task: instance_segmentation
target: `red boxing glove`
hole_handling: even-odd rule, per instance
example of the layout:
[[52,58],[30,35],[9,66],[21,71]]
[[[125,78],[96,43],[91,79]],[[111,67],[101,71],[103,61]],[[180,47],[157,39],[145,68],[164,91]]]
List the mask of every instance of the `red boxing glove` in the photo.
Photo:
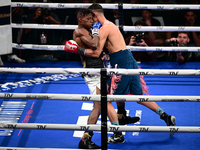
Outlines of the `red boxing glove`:
[[64,50],[68,52],[75,53],[77,53],[77,50],[78,46],[76,42],[72,40],[68,41],[65,43],[65,45]]
[[65,44],[64,50],[71,53],[75,53],[80,55],[84,55],[86,50],[86,49],[79,47],[77,43],[73,40],[69,40],[71,41],[67,41]]

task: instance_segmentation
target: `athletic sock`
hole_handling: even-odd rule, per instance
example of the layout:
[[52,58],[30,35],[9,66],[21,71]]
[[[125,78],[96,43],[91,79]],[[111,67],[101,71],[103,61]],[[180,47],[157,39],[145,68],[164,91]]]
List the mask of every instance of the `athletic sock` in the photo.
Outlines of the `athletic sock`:
[[156,111],[156,112],[160,117],[162,113],[163,114],[164,111],[159,107]]
[[[119,125],[119,121],[114,121],[116,122],[111,122],[111,125]],[[114,132],[114,134],[119,136],[122,135],[122,132]]]
[[111,125],[119,125],[119,121],[114,121],[116,122],[111,122]]
[[118,114],[121,114],[125,112],[125,105],[121,105],[123,106],[117,106],[118,110]]

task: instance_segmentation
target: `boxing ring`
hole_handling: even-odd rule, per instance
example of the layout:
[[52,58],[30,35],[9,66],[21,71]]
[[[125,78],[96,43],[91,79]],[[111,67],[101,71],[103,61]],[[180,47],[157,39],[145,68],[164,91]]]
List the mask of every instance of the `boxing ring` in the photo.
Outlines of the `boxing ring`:
[[[109,75],[117,74],[132,75],[143,75],[152,95],[135,96],[115,95],[106,95],[108,101],[112,101],[115,108],[116,108],[114,101],[126,101],[126,108],[131,116],[137,115],[141,117],[140,121],[132,125],[124,126],[111,126],[108,121],[108,132],[117,131],[122,131],[125,136],[125,143],[119,144],[109,144],[108,149],[148,149],[149,147],[153,149],[164,148],[169,149],[198,149],[200,146],[199,142],[200,136],[200,126],[199,122],[200,116],[199,104],[200,98],[199,94],[200,84],[200,62],[190,63],[178,66],[174,62],[150,63],[141,63],[140,65],[143,69],[128,70],[124,69],[108,69],[104,70],[96,69],[83,69],[80,62],[51,62],[53,63],[39,62],[31,63],[27,62],[26,64],[5,64],[15,68],[0,67],[1,84],[0,95],[1,104],[0,133],[1,149],[5,148],[22,149],[40,149],[51,148],[64,149],[68,148],[72,149],[76,148],[84,130],[94,131],[93,141],[100,146],[102,141],[100,137],[101,123],[106,117],[102,115],[99,119],[97,125],[87,125],[87,118],[91,111],[92,107],[92,101],[100,101],[103,96],[93,95],[89,95],[89,89],[79,74],[100,74],[102,71]],[[167,112],[177,117],[177,126],[173,127],[167,127],[159,118],[155,113],[149,113],[149,110],[135,103],[137,101],[156,101]],[[16,6],[27,7],[33,6],[37,7],[42,6],[56,8],[80,7],[86,7],[91,4],[82,5],[76,4],[57,4],[44,4],[12,3],[12,7]],[[64,46],[60,45],[37,45],[19,44],[13,43],[13,47],[21,49],[26,48],[37,50],[41,49],[56,50],[63,50]],[[55,29],[60,28],[66,29],[67,25],[42,25],[11,24],[15,28],[50,28]],[[154,50],[161,51],[170,51],[172,48],[162,47],[150,47],[145,49],[141,47],[129,47],[133,50],[141,50],[150,51]],[[143,27],[138,29],[134,27],[124,27],[125,30],[140,30],[145,31],[157,29],[158,27]],[[176,47],[172,50],[183,51],[199,51],[198,47],[190,48],[181,47],[181,48]],[[169,28],[162,27],[162,31],[167,31],[178,30],[178,26]],[[103,7],[110,9],[118,7],[107,4]],[[150,5],[148,9],[159,8],[154,5]],[[167,132],[176,132],[172,138]],[[185,31],[193,30],[189,27],[184,27]],[[76,29],[75,25],[67,29]],[[128,9],[134,9],[128,5]],[[174,6],[167,9],[174,9]],[[197,9],[196,7],[191,6],[192,8]]]

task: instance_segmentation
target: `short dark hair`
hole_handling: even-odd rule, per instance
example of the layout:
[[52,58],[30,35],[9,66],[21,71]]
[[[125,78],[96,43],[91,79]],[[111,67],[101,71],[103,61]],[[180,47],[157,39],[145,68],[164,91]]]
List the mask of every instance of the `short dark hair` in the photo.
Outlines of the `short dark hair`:
[[103,9],[103,8],[100,4],[96,3],[94,3],[87,8],[93,10],[94,10],[94,11],[102,13],[104,12]]
[[134,24],[134,26],[139,25],[145,26],[146,25],[144,21],[140,20],[136,21]]
[[190,39],[190,33],[188,32],[183,31],[179,31],[177,34],[178,37],[178,34],[184,33],[182,34],[187,34],[187,35]]
[[142,9],[141,12],[146,11],[150,12],[151,14],[152,12],[152,10],[150,9]]
[[93,18],[95,15],[92,11],[91,9],[81,8],[82,9],[78,9],[76,13],[77,14],[77,18],[83,17],[89,14],[92,14]]

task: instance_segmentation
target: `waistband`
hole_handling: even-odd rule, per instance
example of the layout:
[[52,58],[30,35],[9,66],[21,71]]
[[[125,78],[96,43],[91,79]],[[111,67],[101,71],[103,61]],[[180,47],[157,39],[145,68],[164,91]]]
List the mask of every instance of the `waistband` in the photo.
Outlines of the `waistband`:
[[121,50],[117,52],[115,52],[111,54],[109,54],[110,58],[110,61],[118,61],[123,59],[125,62],[128,58],[129,60],[134,58],[133,57],[133,56],[130,50],[131,49],[125,49]]

